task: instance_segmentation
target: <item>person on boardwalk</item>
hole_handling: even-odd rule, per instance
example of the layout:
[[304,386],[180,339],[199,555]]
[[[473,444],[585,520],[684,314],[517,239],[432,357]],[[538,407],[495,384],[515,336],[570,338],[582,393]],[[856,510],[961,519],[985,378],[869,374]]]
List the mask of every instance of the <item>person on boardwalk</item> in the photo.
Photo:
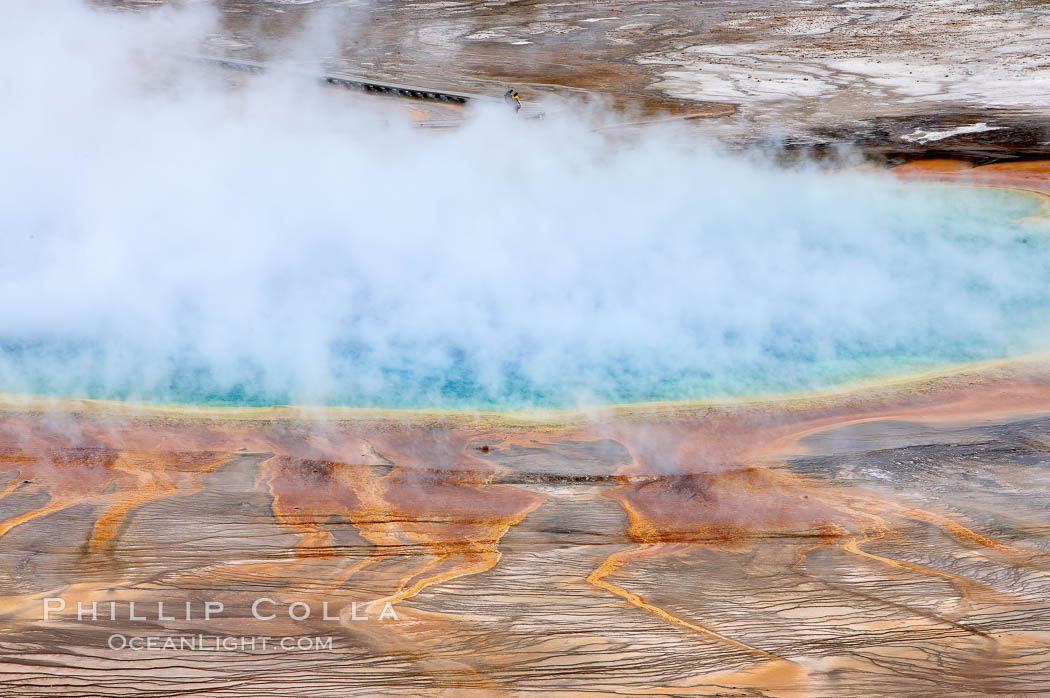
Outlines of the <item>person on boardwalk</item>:
[[521,106],[519,94],[514,89],[508,89],[504,96],[505,103],[512,107],[516,113],[520,110]]

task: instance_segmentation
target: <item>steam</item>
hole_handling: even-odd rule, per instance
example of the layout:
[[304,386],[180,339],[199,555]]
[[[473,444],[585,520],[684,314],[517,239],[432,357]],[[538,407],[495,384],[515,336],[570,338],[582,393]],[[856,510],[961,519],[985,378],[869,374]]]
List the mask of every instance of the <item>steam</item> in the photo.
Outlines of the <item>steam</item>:
[[572,116],[525,122],[497,107],[477,107],[461,130],[437,134],[306,81],[264,76],[232,90],[223,78],[170,56],[196,49],[213,28],[214,17],[201,9],[114,14],[67,1],[8,2],[0,11],[0,130],[0,391],[155,400],[408,406],[563,405],[793,390],[950,361],[997,357],[1045,347],[1050,283],[1045,231],[1019,219],[1037,211],[1030,199],[1003,192],[899,184],[884,175],[779,169],[755,157],[723,154],[682,131],[661,128],[632,139],[609,139]]

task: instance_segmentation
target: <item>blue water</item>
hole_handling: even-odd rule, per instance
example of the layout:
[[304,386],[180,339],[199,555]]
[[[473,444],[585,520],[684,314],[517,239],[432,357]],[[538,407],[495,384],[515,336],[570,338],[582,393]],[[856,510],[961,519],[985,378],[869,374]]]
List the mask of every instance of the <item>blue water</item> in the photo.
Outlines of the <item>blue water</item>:
[[[637,218],[619,230],[603,215],[604,230],[497,231],[448,253],[467,232],[454,228],[379,242],[365,231],[344,237],[320,234],[293,247],[266,237],[256,239],[265,249],[225,275],[201,274],[202,258],[163,259],[141,276],[120,271],[120,282],[96,282],[94,269],[71,274],[68,261],[38,260],[54,273],[22,272],[39,295],[66,278],[70,288],[59,289],[0,328],[0,390],[63,396],[223,405],[316,404],[360,406],[510,409],[777,394],[969,361],[998,358],[1046,348],[1050,318],[1050,235],[1043,221],[1023,220],[1041,210],[1032,197],[1000,191],[875,183],[871,192],[856,191],[851,182],[848,194],[805,190],[796,200],[781,199],[779,213],[706,202],[705,208],[674,217],[658,216],[641,232]],[[155,246],[123,241],[126,263],[142,262]],[[845,197],[844,209],[831,214],[820,209]],[[179,272],[166,279],[158,270],[173,267]]]

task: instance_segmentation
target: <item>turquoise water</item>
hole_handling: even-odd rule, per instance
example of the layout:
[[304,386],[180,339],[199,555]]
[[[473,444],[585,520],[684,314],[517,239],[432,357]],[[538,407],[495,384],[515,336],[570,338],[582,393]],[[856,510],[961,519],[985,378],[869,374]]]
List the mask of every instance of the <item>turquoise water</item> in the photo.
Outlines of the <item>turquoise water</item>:
[[[35,283],[38,293],[65,276],[71,288],[40,304],[43,321],[7,321],[0,350],[0,390],[62,396],[224,405],[311,404],[363,406],[509,409],[771,394],[812,389],[961,362],[1005,357],[1045,348],[1050,324],[1050,238],[1044,222],[1022,220],[1040,210],[1036,199],[1008,192],[918,185],[906,188],[876,179],[867,192],[850,179],[841,189],[814,187],[778,201],[779,212],[713,203],[675,218],[661,215],[640,232],[637,218],[604,234],[556,227],[528,234],[515,230],[469,239],[469,246],[446,252],[466,231],[452,229],[379,242],[363,233],[344,247],[325,234],[292,249],[262,238],[263,251],[229,273],[243,275],[248,290],[229,278],[201,275],[188,262],[204,264],[198,257],[162,261],[189,277],[158,280],[158,267],[99,293],[91,290],[94,272],[63,268]],[[126,260],[141,261],[151,246],[125,253]],[[55,312],[64,302],[76,304],[79,315]],[[70,299],[87,282],[88,301]],[[845,205],[831,214],[822,209],[846,197]],[[405,269],[382,265],[388,259],[401,259]]]

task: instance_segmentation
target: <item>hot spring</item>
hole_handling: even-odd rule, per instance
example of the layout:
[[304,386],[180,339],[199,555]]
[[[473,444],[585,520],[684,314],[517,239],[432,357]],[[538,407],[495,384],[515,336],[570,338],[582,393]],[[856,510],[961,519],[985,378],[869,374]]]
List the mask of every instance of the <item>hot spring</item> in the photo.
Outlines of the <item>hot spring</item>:
[[[65,8],[77,18],[29,12],[0,28],[0,81],[10,96],[0,118],[0,392],[167,402],[513,409],[777,394],[1046,349],[1050,314],[1050,241],[1039,198],[1014,191],[899,182],[889,174],[774,165],[758,156],[722,153],[683,130],[664,128],[617,140],[594,133],[574,114],[532,123],[514,119],[501,108],[479,109],[461,130],[435,134],[333,99],[320,87],[267,77],[236,91],[165,54],[200,37],[166,13],[120,18]],[[62,89],[45,78],[61,68]]]
[[[896,183],[875,177],[763,172],[740,165],[681,159],[675,171],[642,173],[615,161],[612,182],[605,171],[564,172],[565,182],[489,178],[464,167],[451,182],[435,173],[413,184],[407,162],[377,176],[364,169],[340,196],[331,182],[303,182],[309,173],[236,173],[236,181],[185,182],[187,208],[139,190],[115,197],[114,210],[96,219],[74,205],[59,211],[13,202],[4,207],[3,297],[10,299],[3,316],[0,389],[9,392],[154,401],[248,405],[295,403],[393,407],[526,408],[783,393],[1043,349],[1050,312],[1050,242],[1041,223],[1023,220],[1041,208],[1032,197],[1008,191]],[[258,198],[250,194],[254,184],[272,187]]]

